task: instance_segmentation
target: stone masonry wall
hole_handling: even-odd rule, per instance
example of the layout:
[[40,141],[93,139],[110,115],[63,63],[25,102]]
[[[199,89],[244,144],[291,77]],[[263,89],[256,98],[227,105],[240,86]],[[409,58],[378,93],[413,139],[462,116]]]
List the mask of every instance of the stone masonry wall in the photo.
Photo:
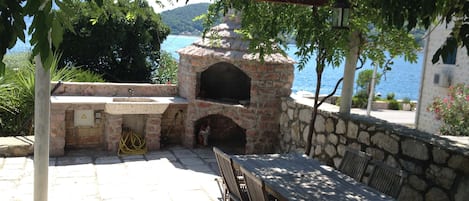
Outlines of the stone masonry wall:
[[[71,124],[73,124],[73,110],[93,110],[96,112],[104,110],[104,104],[82,104],[78,105],[70,104],[51,104],[50,137],[50,156],[60,156],[64,154],[64,149],[66,145],[66,138],[69,142],[73,140],[73,143],[68,145],[80,147],[88,147],[93,146],[97,144],[102,144],[102,137],[98,136],[102,134],[102,124],[100,123],[93,127],[87,128],[78,128],[76,127],[72,128]],[[82,143],[86,141],[90,142]]]
[[[371,154],[374,160],[383,161],[389,165],[405,170],[408,175],[399,196],[398,200],[427,201],[445,200],[458,201],[465,201],[469,196],[469,149],[467,145],[463,145],[454,140],[422,132],[402,126],[388,123],[378,119],[355,115],[348,117],[342,117],[337,113],[321,109],[318,114],[317,120],[314,127],[313,144],[311,156],[327,164],[338,168],[345,151],[345,147],[352,147]],[[283,98],[280,122],[280,142],[279,152],[304,152],[305,143],[308,133],[312,110],[312,106],[307,104],[301,104],[293,98]]]
[[174,144],[182,144],[182,136],[185,131],[185,120],[187,116],[187,104],[170,104],[169,106],[162,116],[161,123],[161,146],[163,147],[167,145]]
[[[96,118],[94,126],[78,127],[74,125],[74,110],[66,110],[65,115],[65,148],[98,148],[103,146],[104,139],[103,132],[104,127],[104,123],[101,118]],[[95,110],[95,116],[102,116],[103,112],[102,110]]]

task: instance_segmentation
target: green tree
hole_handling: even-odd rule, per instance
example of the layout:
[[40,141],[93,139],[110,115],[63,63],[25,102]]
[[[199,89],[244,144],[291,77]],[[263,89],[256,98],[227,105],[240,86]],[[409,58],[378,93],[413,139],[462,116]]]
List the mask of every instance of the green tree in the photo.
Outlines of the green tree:
[[[373,71],[372,69],[368,69],[360,72],[356,81],[358,87],[362,90],[366,91],[366,97],[368,97],[371,91],[371,84],[373,75]],[[375,85],[375,86],[380,84],[382,74],[377,72],[376,74]]]
[[[74,0],[68,5],[75,13],[70,18],[73,29],[64,31],[63,40],[59,49],[63,51],[62,64],[72,64],[99,74],[102,74],[107,81],[116,82],[151,82],[151,72],[157,69],[160,55],[160,44],[166,38],[169,33],[169,28],[161,22],[161,17],[152,10],[144,0],[130,1],[131,0],[108,1],[104,1],[101,12],[95,13],[94,3],[89,3],[78,0]],[[57,12],[66,12],[64,9]]]

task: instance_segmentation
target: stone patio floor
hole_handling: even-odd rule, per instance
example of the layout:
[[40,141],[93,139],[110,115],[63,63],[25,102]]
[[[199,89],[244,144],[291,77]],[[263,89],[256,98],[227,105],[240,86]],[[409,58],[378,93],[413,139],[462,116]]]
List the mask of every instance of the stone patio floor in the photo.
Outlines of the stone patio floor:
[[[179,147],[171,147],[158,151],[150,152],[145,155],[140,155],[121,157],[107,153],[102,153],[88,150],[72,151],[61,157],[51,157],[49,168],[49,201],[72,201],[76,200],[91,201],[114,200],[131,201],[135,200],[142,201],[150,200],[167,201],[186,201],[190,200],[211,201],[220,200],[221,196],[218,186],[214,179],[218,174],[218,169],[214,155],[210,148],[190,149]],[[0,157],[0,201],[33,200],[33,176],[34,172],[33,157]]]

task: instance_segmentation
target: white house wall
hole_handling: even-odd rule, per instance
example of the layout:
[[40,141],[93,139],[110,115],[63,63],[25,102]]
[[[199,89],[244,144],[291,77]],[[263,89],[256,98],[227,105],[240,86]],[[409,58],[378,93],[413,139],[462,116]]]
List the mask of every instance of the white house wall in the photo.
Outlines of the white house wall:
[[425,51],[425,60],[422,73],[422,77],[419,101],[416,119],[416,128],[419,130],[431,133],[438,133],[439,131],[440,121],[436,120],[434,114],[427,111],[427,107],[431,104],[434,98],[439,96],[442,97],[447,95],[448,89],[444,84],[435,84],[434,79],[435,74],[440,74],[440,83],[445,77],[446,72],[449,76],[451,85],[459,83],[464,83],[469,84],[469,58],[465,47],[458,49],[456,59],[456,65],[443,64],[442,60],[432,65],[432,58],[437,49],[445,42],[447,37],[451,31],[451,26],[446,27],[444,24],[429,29],[431,32],[427,40]]

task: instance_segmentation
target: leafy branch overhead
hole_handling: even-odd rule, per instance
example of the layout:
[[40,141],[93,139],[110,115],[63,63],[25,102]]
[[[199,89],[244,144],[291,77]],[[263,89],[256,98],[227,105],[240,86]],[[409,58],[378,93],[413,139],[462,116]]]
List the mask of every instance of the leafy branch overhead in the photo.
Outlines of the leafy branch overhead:
[[[58,48],[62,40],[62,36],[65,28],[70,28],[71,26],[68,21],[68,17],[66,13],[73,13],[71,12],[65,12],[62,14],[58,14],[52,7],[54,1],[55,5],[61,10],[66,11],[71,11],[66,5],[73,0],[9,0],[7,1],[0,1],[0,75],[3,75],[5,71],[5,63],[3,62],[3,58],[7,50],[13,48],[18,38],[25,43],[25,32],[27,28],[24,18],[27,16],[32,17],[32,22],[27,32],[31,37],[30,43],[33,48],[33,55],[40,55],[41,58],[45,67],[51,66],[53,60],[52,51],[53,48]],[[89,0],[89,2],[96,3],[98,9],[103,4],[103,0]]]
[[[236,15],[240,16],[242,28],[237,32],[242,34],[251,41],[250,46],[251,51],[263,54],[273,53],[279,49],[269,48],[279,45],[285,48],[293,41],[299,49],[295,54],[300,58],[298,67],[302,69],[318,48],[314,41],[330,41],[325,45],[330,49],[325,61],[334,66],[339,66],[343,60],[344,56],[349,49],[349,30],[332,30],[331,23],[331,8],[329,4],[313,8],[296,4],[279,4],[249,0],[229,1],[218,0],[209,7],[209,12],[204,17],[205,33],[221,17],[227,14],[228,10],[233,9],[240,11]],[[354,3],[351,19],[351,29],[359,31],[363,44],[360,48],[360,55],[364,60],[371,59],[376,65],[383,66],[389,58],[403,55],[409,61],[416,61],[415,49],[419,48],[413,37],[403,29],[389,28],[385,23],[378,23],[373,20],[379,17],[375,9],[359,2]],[[325,33],[330,29],[328,37],[317,33]],[[389,56],[384,52],[389,51]],[[333,40],[324,40],[324,38],[331,39]]]
[[[431,24],[436,22],[447,23],[454,21],[454,25],[452,34],[457,42],[449,45],[452,45],[469,48],[469,1],[463,0],[438,0],[410,1],[402,0],[398,1],[378,0],[365,0],[359,1],[349,0],[352,5],[352,20],[355,26],[351,28],[365,27],[363,25],[372,25],[376,27],[379,32],[400,31],[399,38],[411,31],[420,28],[429,28]],[[246,33],[246,36],[255,40],[251,49],[256,52],[267,53],[272,50],[260,48],[259,44],[267,44],[263,47],[272,47],[271,44],[278,43],[284,45],[285,34],[291,33],[297,28],[296,32],[299,34],[307,34],[311,32],[312,26],[305,21],[308,19],[306,15],[300,15],[290,8],[311,2],[319,4],[323,7],[324,1],[276,0],[240,0],[236,1],[220,0],[215,0],[208,13],[205,20],[205,27],[208,28],[215,23],[217,18],[221,15],[225,15],[229,9],[233,8],[239,10],[243,15],[242,19],[243,25],[241,33]],[[442,47],[435,53],[435,58],[439,59],[440,55],[445,55],[448,49],[442,43]],[[407,48],[407,44],[404,40],[399,48],[397,45],[394,49]],[[286,9],[278,12],[272,2],[280,3],[278,9]],[[269,5],[267,10],[257,9],[255,8],[267,7],[262,5]],[[311,10],[308,6],[299,6]],[[387,59],[381,58],[380,60],[383,62]],[[406,58],[410,61],[414,58]],[[373,36],[367,36],[368,39]],[[335,2],[332,0],[329,3]]]
[[[57,48],[62,40],[63,29],[72,27],[68,21],[70,10],[66,5],[74,0],[6,0],[0,2],[0,76],[5,72],[5,65],[2,60],[7,50],[13,48],[18,38],[25,43],[26,25],[24,21],[24,16],[31,16],[33,20],[28,32],[32,37],[30,42],[33,49],[33,55],[40,55],[46,68],[52,62],[52,47]],[[399,0],[394,1],[384,0],[349,0],[354,5],[353,9],[360,8],[367,8],[368,12],[355,12],[354,15],[365,17],[369,19],[371,23],[383,29],[394,28],[410,30],[419,27],[429,28],[431,24],[437,21],[448,24],[453,21],[452,35],[456,41],[455,46],[466,48],[469,55],[469,0],[421,0],[417,1]],[[310,32],[311,26],[299,27],[300,25],[306,25],[299,19],[294,18],[299,16],[291,9],[297,5],[282,4],[286,6],[263,11],[259,9],[266,5],[255,3],[262,0],[255,1],[251,0],[213,0],[214,5],[204,24],[208,25],[216,22],[213,15],[223,14],[233,7],[243,12],[247,16],[252,16],[243,19],[243,24],[249,21],[256,15],[256,19],[266,22],[263,26],[256,27],[252,22],[242,28],[250,31],[265,29],[264,33],[257,32],[256,40],[265,42],[266,47],[271,47],[270,44],[279,42],[283,44],[285,34],[290,33],[296,27],[300,28],[298,34],[304,34]],[[99,13],[100,7],[107,1],[101,0],[85,0],[93,4]],[[58,9],[63,10],[63,14],[57,14],[52,8],[52,1],[57,5]],[[441,47],[437,52],[436,58],[443,54],[448,48]],[[304,2],[295,0],[269,0],[269,2]],[[257,50],[269,54],[268,48],[258,48]],[[161,4],[161,0],[156,0],[156,4]],[[190,2],[190,0],[176,0],[184,2]],[[305,53],[308,47],[304,46]],[[283,7],[286,11],[280,11]],[[322,2],[326,0],[316,0]],[[170,2],[174,0],[165,0]]]
[[452,29],[451,33],[448,36],[448,38],[454,38],[454,41],[447,43],[443,43],[439,49],[434,53],[432,62],[435,63],[441,58],[451,53],[451,51],[459,47],[465,47],[469,57],[469,1],[465,0],[427,0],[411,1],[403,0],[399,1],[379,0],[366,0],[370,6],[376,8],[379,13],[380,20],[390,27],[405,28],[409,31],[420,26],[428,29],[432,24],[439,23],[443,23],[447,25],[447,27]]

